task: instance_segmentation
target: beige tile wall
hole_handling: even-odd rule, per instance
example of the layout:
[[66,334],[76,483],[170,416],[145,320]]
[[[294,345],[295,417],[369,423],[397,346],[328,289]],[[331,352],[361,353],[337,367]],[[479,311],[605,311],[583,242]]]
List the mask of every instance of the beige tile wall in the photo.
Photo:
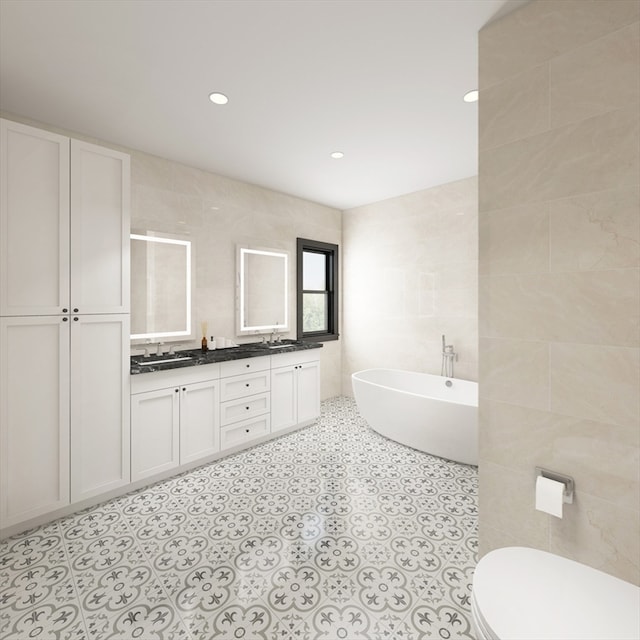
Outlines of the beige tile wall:
[[[236,244],[242,244],[256,248],[268,248],[289,251],[289,315],[290,331],[283,335],[296,338],[296,237],[303,237],[342,245],[341,214],[338,210],[135,151],[130,151],[132,159],[132,228],[188,236],[193,240],[196,263],[194,312],[197,330],[206,321],[209,335],[236,337],[235,302]],[[321,354],[321,393],[323,399],[340,394],[341,342],[325,342]],[[251,341],[259,338],[242,337],[238,341]]]
[[[480,553],[509,544],[529,545],[564,555],[638,584],[640,578],[640,4],[636,0],[535,0],[480,32],[479,174],[480,490]],[[534,510],[534,467],[538,465],[574,476],[576,483],[576,504],[566,506],[563,520]]]
[[387,367],[441,374],[441,336],[443,332],[460,356],[454,367],[456,377],[477,380],[478,357],[477,268],[477,179],[473,177],[346,211],[343,215],[344,258],[343,273],[345,291],[343,359],[343,394],[352,395],[350,376],[353,372],[370,367]]

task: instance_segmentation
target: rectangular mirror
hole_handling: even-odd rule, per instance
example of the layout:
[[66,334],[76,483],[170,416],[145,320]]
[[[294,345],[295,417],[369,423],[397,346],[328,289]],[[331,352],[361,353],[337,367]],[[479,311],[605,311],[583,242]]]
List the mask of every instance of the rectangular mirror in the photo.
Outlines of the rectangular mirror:
[[288,279],[289,257],[287,252],[281,251],[244,248],[238,246],[237,257],[238,263],[237,306],[238,334],[257,333],[267,333],[275,330],[280,331],[288,331]]
[[192,339],[194,335],[192,324],[191,304],[192,294],[192,253],[190,240],[153,234],[131,234],[131,340]]

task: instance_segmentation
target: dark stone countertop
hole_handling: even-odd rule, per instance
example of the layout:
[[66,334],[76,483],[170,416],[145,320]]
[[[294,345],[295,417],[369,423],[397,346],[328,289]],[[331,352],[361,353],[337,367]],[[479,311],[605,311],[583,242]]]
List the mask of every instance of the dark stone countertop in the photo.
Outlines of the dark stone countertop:
[[[269,344],[259,343],[252,343],[242,344],[236,347],[231,347],[203,352],[199,349],[177,351],[173,354],[142,356],[131,356],[131,366],[130,371],[131,375],[174,369],[248,358],[320,348],[324,346],[320,343],[284,340],[279,348],[269,348]],[[146,362],[150,364],[141,364]]]

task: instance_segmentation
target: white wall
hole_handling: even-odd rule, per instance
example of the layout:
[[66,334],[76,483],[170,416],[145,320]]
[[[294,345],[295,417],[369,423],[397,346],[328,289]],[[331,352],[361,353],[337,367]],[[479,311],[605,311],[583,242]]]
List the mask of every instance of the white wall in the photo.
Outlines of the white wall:
[[476,380],[478,364],[477,349],[477,179],[473,177],[346,211],[343,216],[343,273],[344,285],[343,374],[342,392],[346,395],[352,395],[350,376],[353,372],[370,367],[387,367],[441,374],[441,337],[444,333],[448,344],[453,344],[460,358],[455,364],[455,377]]

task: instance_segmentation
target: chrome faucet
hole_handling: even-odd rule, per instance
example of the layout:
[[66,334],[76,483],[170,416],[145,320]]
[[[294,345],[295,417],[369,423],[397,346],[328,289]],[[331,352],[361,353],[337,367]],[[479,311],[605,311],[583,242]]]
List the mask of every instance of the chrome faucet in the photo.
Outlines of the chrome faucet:
[[454,359],[457,360],[459,356],[454,351],[453,345],[447,345],[446,341],[444,333],[442,336],[442,357],[441,376],[449,378],[454,378]]

